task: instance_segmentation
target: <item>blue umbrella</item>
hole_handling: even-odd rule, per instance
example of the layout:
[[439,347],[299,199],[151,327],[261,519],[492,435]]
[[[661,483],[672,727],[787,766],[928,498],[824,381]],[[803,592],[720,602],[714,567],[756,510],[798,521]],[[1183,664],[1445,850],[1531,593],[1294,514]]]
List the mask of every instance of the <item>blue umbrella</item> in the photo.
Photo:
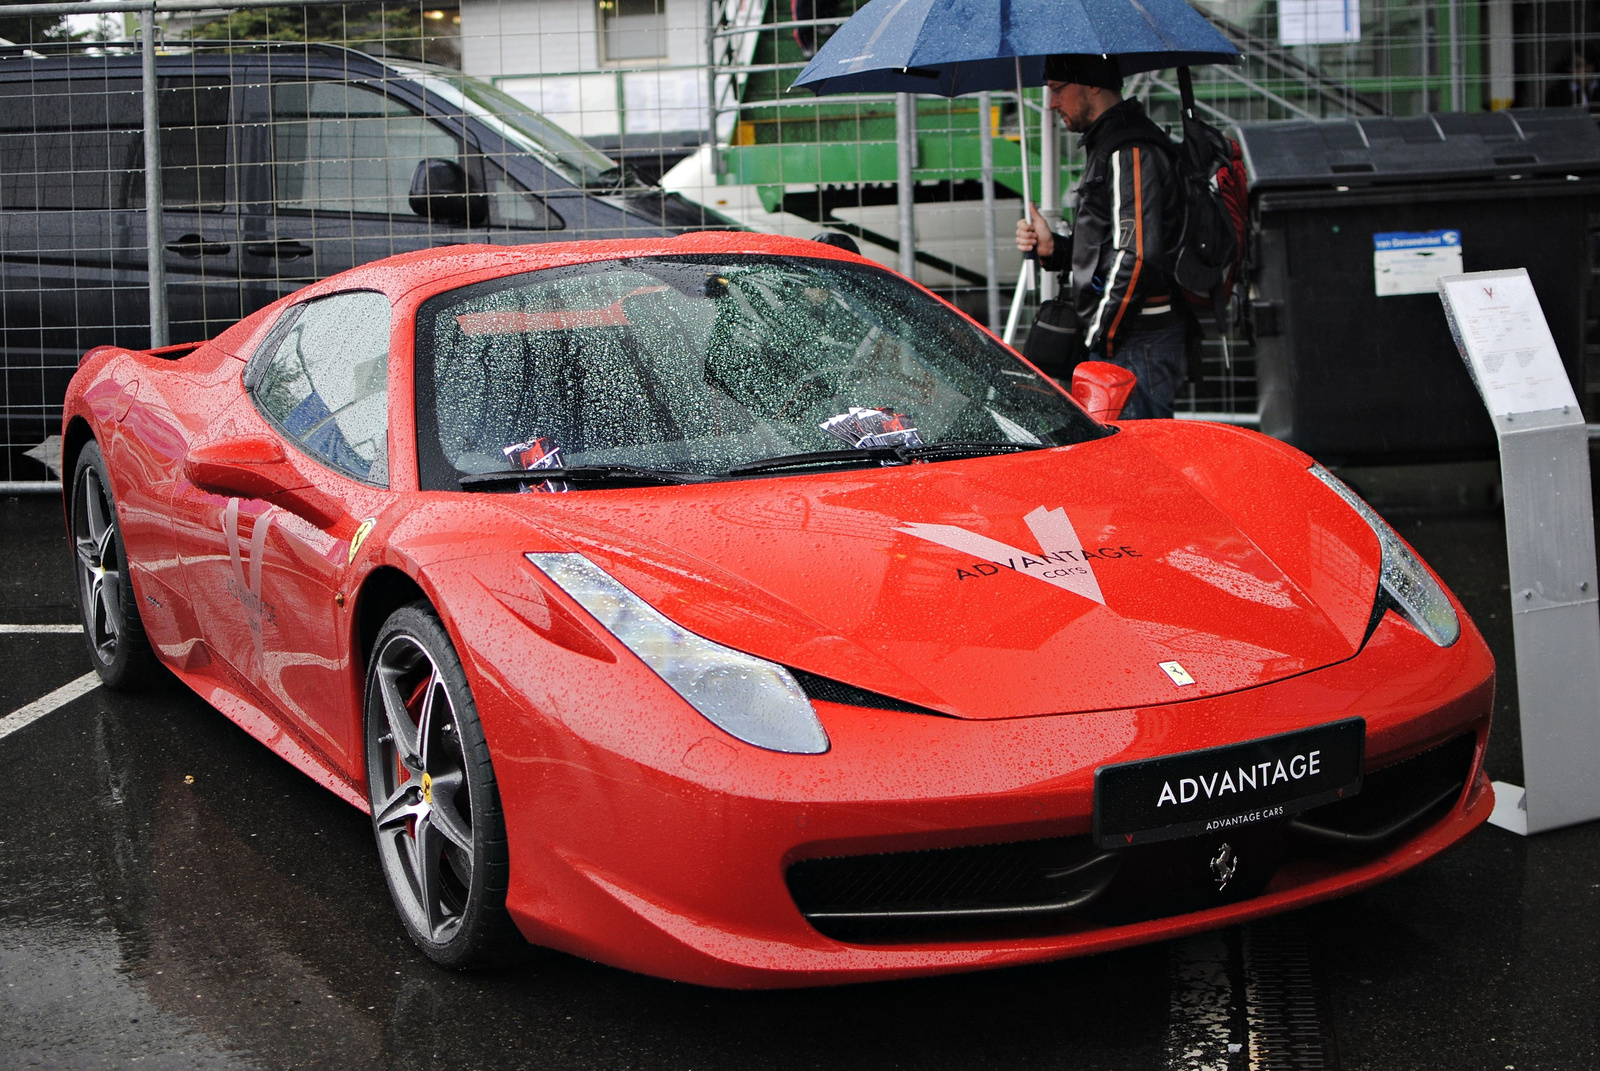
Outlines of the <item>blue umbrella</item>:
[[1238,62],[1238,49],[1185,0],[871,0],[832,35],[792,84],[820,95],[863,92],[905,92],[954,96],[1015,86],[1019,74],[1023,84],[1042,85],[1044,56],[1059,53],[1100,54],[1116,58],[1123,75],[1171,67]]
[[[1015,86],[1020,102],[1024,85],[1044,83],[1044,58],[1055,53],[1097,54],[1116,58],[1123,77],[1144,71],[1201,64],[1239,62],[1238,49],[1185,0],[871,0],[829,38],[791,86],[822,94],[895,92],[954,96]],[[1036,254],[1028,254],[1003,334],[1008,344],[1015,334],[1024,292],[1032,287]],[[1018,112],[1024,203],[1031,203],[1026,126]]]

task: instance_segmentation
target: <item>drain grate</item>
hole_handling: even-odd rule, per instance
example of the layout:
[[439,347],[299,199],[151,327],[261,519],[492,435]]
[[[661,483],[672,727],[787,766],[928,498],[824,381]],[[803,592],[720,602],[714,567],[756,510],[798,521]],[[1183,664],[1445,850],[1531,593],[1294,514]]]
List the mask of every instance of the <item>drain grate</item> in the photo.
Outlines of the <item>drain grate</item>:
[[1249,1037],[1249,1066],[1252,1071],[1333,1071],[1339,1066],[1324,990],[1318,979],[1312,949],[1299,915],[1261,919],[1246,926],[1243,932],[1246,1015]]

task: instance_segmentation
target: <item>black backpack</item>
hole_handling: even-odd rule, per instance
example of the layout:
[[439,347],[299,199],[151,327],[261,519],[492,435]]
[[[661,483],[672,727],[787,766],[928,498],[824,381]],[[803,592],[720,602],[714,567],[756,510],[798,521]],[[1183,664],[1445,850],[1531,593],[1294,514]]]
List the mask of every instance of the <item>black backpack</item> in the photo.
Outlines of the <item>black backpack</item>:
[[1167,153],[1179,186],[1182,224],[1168,250],[1173,280],[1191,307],[1212,310],[1219,332],[1227,330],[1227,310],[1235,283],[1242,271],[1247,221],[1246,174],[1238,144],[1196,115],[1191,75],[1186,66],[1178,68],[1182,113],[1183,142],[1176,144],[1154,123],[1125,127],[1096,147],[1110,154],[1131,143],[1150,144]]

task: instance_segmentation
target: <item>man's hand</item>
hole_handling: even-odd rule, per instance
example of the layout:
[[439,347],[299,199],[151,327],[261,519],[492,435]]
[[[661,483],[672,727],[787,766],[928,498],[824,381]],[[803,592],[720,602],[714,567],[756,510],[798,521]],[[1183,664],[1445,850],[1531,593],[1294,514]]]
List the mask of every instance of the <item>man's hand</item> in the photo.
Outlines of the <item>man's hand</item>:
[[1017,222],[1015,239],[1018,250],[1025,254],[1036,247],[1040,257],[1049,257],[1053,253],[1055,238],[1046,220],[1040,213],[1036,205],[1029,204],[1032,220],[1022,219]]

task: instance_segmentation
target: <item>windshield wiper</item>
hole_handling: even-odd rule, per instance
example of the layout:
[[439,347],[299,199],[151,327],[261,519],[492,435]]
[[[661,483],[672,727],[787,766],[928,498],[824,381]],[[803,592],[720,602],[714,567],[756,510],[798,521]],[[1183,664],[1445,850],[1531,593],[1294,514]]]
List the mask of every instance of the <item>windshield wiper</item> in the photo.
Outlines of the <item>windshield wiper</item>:
[[1047,448],[1047,444],[964,442],[942,442],[917,446],[881,446],[780,455],[732,466],[726,471],[729,476],[749,475],[786,470],[799,470],[876,462],[886,465],[903,465],[919,461],[1022,452]]
[[650,187],[630,164],[623,163],[603,170],[594,177],[588,188],[612,189],[616,190],[629,189],[646,189]]
[[551,480],[590,483],[604,483],[618,486],[637,485],[671,485],[706,482],[715,478],[699,474],[628,465],[580,465],[576,466],[501,471],[460,476],[458,483],[463,491],[487,490],[510,484],[536,484]]
[[1049,444],[1043,443],[989,442],[967,441],[950,441],[922,445],[917,447],[904,448],[915,459],[924,460],[932,458],[975,457],[1034,451],[1048,448]]

